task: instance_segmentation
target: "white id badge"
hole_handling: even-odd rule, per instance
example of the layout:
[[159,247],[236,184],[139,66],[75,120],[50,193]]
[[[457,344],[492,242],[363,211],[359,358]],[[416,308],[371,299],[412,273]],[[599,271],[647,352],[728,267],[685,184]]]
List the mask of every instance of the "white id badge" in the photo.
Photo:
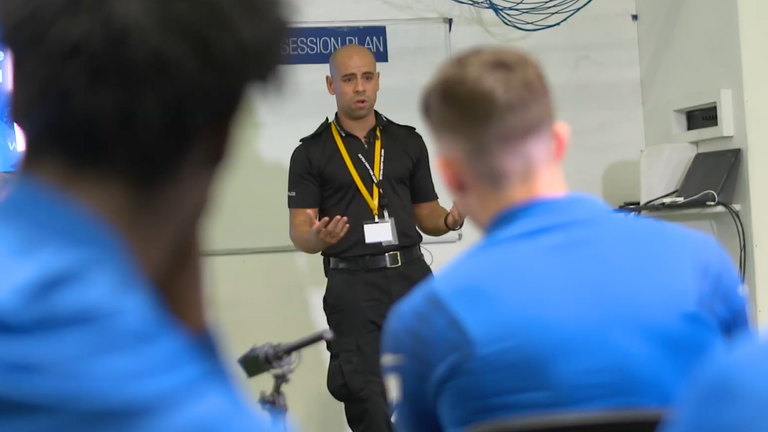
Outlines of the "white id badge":
[[367,244],[376,243],[381,243],[386,246],[398,244],[398,240],[395,223],[394,219],[387,219],[389,218],[376,221],[368,222],[363,225],[365,240]]

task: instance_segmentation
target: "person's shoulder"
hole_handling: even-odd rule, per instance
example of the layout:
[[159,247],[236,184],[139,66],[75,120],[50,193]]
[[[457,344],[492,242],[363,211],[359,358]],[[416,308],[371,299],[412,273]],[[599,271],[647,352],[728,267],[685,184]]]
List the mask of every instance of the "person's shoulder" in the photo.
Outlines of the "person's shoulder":
[[669,258],[679,266],[687,265],[709,274],[736,274],[733,258],[717,237],[710,233],[675,222],[660,220],[652,216],[639,218],[629,217],[625,223],[622,235],[615,236],[625,242],[631,242],[635,251],[653,251],[654,256],[660,260]]
[[429,278],[417,286],[408,294],[393,306],[386,320],[383,336],[383,342],[386,349],[397,351],[401,348],[407,347],[418,350],[430,347],[441,351],[462,350],[470,348],[472,343],[468,333],[459,317],[455,313],[442,294],[437,279]]
[[448,263],[418,285],[402,300],[397,305],[403,315],[418,316],[426,311],[431,315],[443,315],[459,322],[463,321],[463,313],[461,309],[466,305],[463,300],[485,283],[485,276],[494,270],[494,262],[492,258],[501,255],[499,251],[489,246],[487,241],[483,240],[461,252]]
[[720,364],[722,368],[734,369],[750,373],[749,371],[756,368],[760,370],[765,378],[765,388],[768,393],[768,364],[765,360],[768,356],[768,335],[760,336],[750,334],[742,336],[740,340],[733,344],[731,352],[722,358]]
[[32,324],[27,318],[41,314],[38,319],[55,327],[32,325],[28,331],[41,332],[60,326],[92,336],[102,335],[101,331],[113,331],[130,330],[140,323],[155,324],[165,313],[162,304],[154,297],[152,285],[135,271],[132,265],[106,253],[99,254],[97,250],[70,248],[52,244],[50,248],[32,253],[19,252],[15,258],[0,257],[0,267],[13,270],[4,273],[5,288],[0,297],[0,310],[13,306],[7,313],[1,313],[8,322],[15,322],[21,326]]
[[429,277],[417,285],[404,297],[395,304],[388,315],[387,323],[391,330],[396,330],[402,333],[406,333],[413,330],[425,330],[424,326],[435,328],[434,324],[452,319],[451,313],[446,306],[440,294],[437,280],[433,277]]
[[[0,266],[3,270],[3,288],[0,292],[0,315],[8,322],[15,322],[21,326],[33,324],[28,318],[39,313],[41,322],[51,321],[57,325],[68,326],[72,323],[78,323],[71,329],[87,332],[108,326],[130,316],[141,320],[163,308],[153,294],[153,288],[140,271],[130,252],[117,241],[110,241],[107,237],[74,229],[71,234],[49,224],[38,226],[23,220],[18,220],[8,226],[0,224]],[[51,327],[30,325],[30,331],[45,331]]]
[[630,231],[650,242],[661,241],[666,245],[674,245],[691,248],[704,252],[719,251],[722,247],[716,238],[712,235],[703,231],[675,222],[663,220],[653,216],[644,216],[638,217],[616,213],[612,216],[623,225],[627,231]]
[[301,138],[298,145],[294,148],[291,161],[292,165],[305,160],[311,160],[319,154],[318,151],[321,152],[324,145],[328,140],[328,135],[330,132],[330,121],[327,117],[316,129],[315,131],[308,135]]
[[301,145],[312,145],[319,142],[322,142],[324,138],[326,133],[330,131],[330,121],[327,117],[316,129],[315,131],[308,135],[303,137],[299,140]]
[[454,257],[451,261],[435,273],[436,284],[441,296],[452,296],[454,291],[459,291],[457,295],[461,296],[462,290],[469,289],[476,285],[483,276],[489,274],[495,274],[494,270],[498,270],[495,258],[503,257],[511,262],[515,261],[513,256],[526,254],[525,248],[520,246],[515,242],[493,239],[487,236],[486,238],[467,248]]
[[713,354],[706,366],[699,371],[699,381],[705,383],[723,382],[727,381],[735,386],[749,385],[747,386],[757,385],[764,390],[764,396],[768,403],[768,364],[765,360],[768,356],[768,335],[763,328],[763,333],[745,333],[738,336],[724,347]]
[[401,123],[396,122],[387,116],[380,113],[377,113],[386,124],[391,126],[394,128],[402,130],[407,132],[411,132],[416,133],[416,129],[414,126],[408,125]]
[[[133,424],[141,425],[143,430],[186,431],[214,431],[225,425],[227,430],[270,430],[257,428],[214,355],[210,355],[195,338],[178,323],[162,304],[150,284],[140,274],[133,274],[112,259],[100,259],[94,255],[80,253],[44,267],[20,264],[11,281],[0,295],[0,322],[25,336],[23,341],[0,330],[0,382],[4,382],[2,393],[22,392],[42,411],[60,408],[60,399],[81,405],[82,430],[125,430],[114,427],[124,420],[129,409]],[[4,366],[18,367],[13,377],[3,374]],[[22,412],[10,421],[24,421]]]
[[768,342],[749,337],[743,339],[728,351],[720,351],[703,367],[698,370],[685,390],[672,414],[659,430],[665,432],[718,432],[726,430],[751,431],[764,431],[768,425],[763,414],[768,401],[768,364],[764,361],[768,354]]
[[381,120],[385,126],[389,131],[397,134],[403,138],[409,138],[414,140],[418,142],[422,142],[423,140],[420,134],[415,127],[407,124],[399,123],[384,115],[380,113],[377,113]]
[[768,356],[768,340],[751,334],[743,334],[737,340],[728,344],[726,348],[717,350],[708,360],[706,364],[698,371],[693,379],[692,393],[718,391],[720,395],[726,389],[732,395],[747,393],[751,392],[760,395],[768,404],[768,365],[765,361]]
[[[405,296],[393,305],[388,315],[388,322],[391,328],[393,326],[401,327],[405,325],[410,325],[413,318],[419,314],[419,311],[423,311],[430,308],[431,306],[435,306],[438,301],[435,290],[435,281],[433,277],[429,277],[418,284]],[[438,305],[439,307],[433,310],[440,312],[443,306]]]
[[[16,312],[22,314],[37,309],[47,309],[53,305],[48,302],[54,302],[57,307],[70,307],[72,303],[63,301],[76,299],[75,292],[85,301],[98,292],[90,293],[91,288],[96,288],[93,283],[94,273],[106,271],[105,256],[97,253],[89,253],[85,245],[75,245],[57,238],[55,233],[42,227],[37,231],[24,221],[9,220],[7,224],[0,224],[0,241],[3,249],[0,253],[0,266],[3,270],[3,289],[0,293],[0,310],[4,304],[16,304],[19,309],[4,317],[12,319]],[[70,288],[74,291],[72,297],[64,295]],[[1,210],[0,221],[4,222]]]
[[668,222],[664,224],[670,231],[676,233],[678,241],[687,242],[690,250],[698,251],[700,256],[708,262],[713,263],[719,260],[725,262],[730,262],[730,256],[720,241],[712,234],[676,223]]

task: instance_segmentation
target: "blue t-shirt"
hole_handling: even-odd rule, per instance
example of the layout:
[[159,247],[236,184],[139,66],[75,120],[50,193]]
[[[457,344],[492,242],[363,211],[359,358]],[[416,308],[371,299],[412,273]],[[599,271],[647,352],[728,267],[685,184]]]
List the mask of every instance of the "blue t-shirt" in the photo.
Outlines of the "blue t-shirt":
[[768,430],[768,341],[757,341],[750,338],[728,354],[720,354],[692,379],[692,385],[685,389],[677,407],[671,412],[668,422],[660,428],[660,432],[764,432]]
[[669,405],[683,381],[704,356],[720,346],[726,338],[749,328],[745,300],[740,291],[740,278],[728,254],[708,235],[656,219],[618,214],[596,198],[578,193],[561,198],[537,200],[505,211],[491,223],[485,239],[431,279],[422,283],[392,309],[383,332],[382,366],[388,394],[395,407],[394,420],[398,432],[457,432],[485,420],[550,412],[618,408],[657,408]]
[[230,379],[209,338],[189,332],[165,308],[155,289],[138,267],[123,241],[104,221],[75,202],[38,181],[27,177],[19,179],[8,196],[0,202],[0,431],[27,432],[192,432],[272,431],[269,420],[249,407]]

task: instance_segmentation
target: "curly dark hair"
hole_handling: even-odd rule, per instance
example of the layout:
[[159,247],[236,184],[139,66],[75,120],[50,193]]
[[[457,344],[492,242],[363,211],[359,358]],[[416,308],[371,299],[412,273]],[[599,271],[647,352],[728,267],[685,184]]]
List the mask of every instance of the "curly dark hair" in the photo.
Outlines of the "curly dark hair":
[[286,27],[279,0],[0,0],[0,39],[12,52],[14,65],[13,117],[27,135],[27,161],[55,160],[76,168],[116,174],[137,186],[153,187],[170,175],[191,152],[201,136],[213,130],[226,130],[249,83],[267,81],[276,67],[280,53],[280,42]]

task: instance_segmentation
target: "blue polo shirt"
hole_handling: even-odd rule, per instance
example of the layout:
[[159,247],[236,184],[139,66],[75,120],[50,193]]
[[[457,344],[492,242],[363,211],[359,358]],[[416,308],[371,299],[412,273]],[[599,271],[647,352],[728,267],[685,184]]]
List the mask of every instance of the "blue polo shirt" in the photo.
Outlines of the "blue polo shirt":
[[208,338],[188,332],[165,308],[155,289],[138,267],[123,241],[107,223],[78,203],[28,176],[15,183],[11,192],[0,204],[0,431],[29,432],[157,432],[271,431],[268,420],[250,409],[234,386]]
[[681,397],[678,405],[670,414],[668,423],[660,428],[660,432],[768,432],[768,417],[766,413],[768,406],[768,340],[759,341],[749,340],[743,342],[732,352],[714,359],[692,380],[692,385],[686,389]]
[[551,412],[616,408],[663,407],[669,404],[690,372],[705,355],[718,348],[727,337],[748,329],[746,305],[740,290],[740,278],[729,256],[712,237],[678,225],[644,217],[630,217],[617,213],[596,198],[578,193],[563,197],[537,200],[504,211],[490,224],[485,240],[414,290],[393,308],[383,330],[382,369],[398,432],[457,432],[485,420]]

